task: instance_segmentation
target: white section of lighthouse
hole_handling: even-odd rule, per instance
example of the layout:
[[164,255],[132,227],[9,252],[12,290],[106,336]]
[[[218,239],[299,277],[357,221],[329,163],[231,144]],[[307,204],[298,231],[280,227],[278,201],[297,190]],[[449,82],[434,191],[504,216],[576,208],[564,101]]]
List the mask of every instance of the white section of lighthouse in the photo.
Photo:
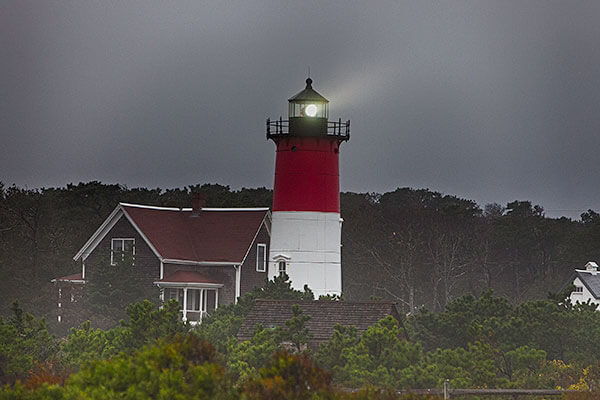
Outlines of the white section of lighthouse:
[[269,259],[269,279],[284,273],[289,275],[293,288],[301,290],[307,285],[317,297],[324,295],[341,295],[342,290],[340,201],[339,182],[339,149],[342,142],[349,139],[349,121],[328,121],[328,101],[312,88],[312,81],[309,77],[306,81],[306,88],[289,100],[289,120],[267,120],[267,137],[276,143],[276,156],[271,239]]

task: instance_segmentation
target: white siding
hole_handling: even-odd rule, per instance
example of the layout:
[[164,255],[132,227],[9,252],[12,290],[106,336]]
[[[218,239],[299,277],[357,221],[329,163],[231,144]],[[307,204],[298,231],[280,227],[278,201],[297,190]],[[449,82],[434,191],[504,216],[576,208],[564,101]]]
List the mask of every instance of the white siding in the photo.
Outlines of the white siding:
[[283,256],[288,264],[287,273],[295,289],[302,290],[305,284],[314,292],[316,297],[327,294],[341,294],[341,225],[339,213],[314,212],[285,212],[277,211],[272,213],[272,230],[269,263],[269,279],[277,275],[277,266],[278,256]]
[[570,298],[572,304],[576,304],[577,302],[581,303],[585,303],[589,300],[594,304],[600,304],[600,301],[594,298],[594,297],[580,279],[576,277],[573,282],[573,285],[583,287],[583,292],[578,293],[574,292],[571,293]]

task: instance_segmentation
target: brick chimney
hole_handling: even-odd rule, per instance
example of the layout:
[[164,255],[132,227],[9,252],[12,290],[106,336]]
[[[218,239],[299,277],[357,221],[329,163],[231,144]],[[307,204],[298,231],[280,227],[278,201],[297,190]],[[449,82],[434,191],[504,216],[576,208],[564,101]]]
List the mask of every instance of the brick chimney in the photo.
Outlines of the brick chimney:
[[192,195],[192,215],[195,216],[199,215],[200,212],[202,208],[206,206],[206,196],[204,193],[200,192],[193,192]]

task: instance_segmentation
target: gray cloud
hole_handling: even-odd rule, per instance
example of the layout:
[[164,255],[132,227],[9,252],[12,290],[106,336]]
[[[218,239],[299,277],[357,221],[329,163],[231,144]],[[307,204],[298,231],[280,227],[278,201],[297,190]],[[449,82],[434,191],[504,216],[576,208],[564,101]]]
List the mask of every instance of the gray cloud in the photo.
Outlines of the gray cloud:
[[[48,186],[93,179],[136,186],[171,187],[209,181],[239,186],[272,186],[273,146],[264,139],[264,118],[285,115],[287,98],[302,88],[308,64],[317,89],[331,100],[331,115],[352,119],[352,139],[342,150],[342,188],[354,191],[387,191],[399,186],[426,187],[475,199],[480,203],[530,199],[552,210],[599,209],[600,99],[600,23],[600,2],[503,1],[407,2],[241,2],[160,1],[98,2],[90,1],[38,2],[7,1],[0,5],[0,181],[33,187]],[[579,215],[577,211],[548,211],[548,215]]]

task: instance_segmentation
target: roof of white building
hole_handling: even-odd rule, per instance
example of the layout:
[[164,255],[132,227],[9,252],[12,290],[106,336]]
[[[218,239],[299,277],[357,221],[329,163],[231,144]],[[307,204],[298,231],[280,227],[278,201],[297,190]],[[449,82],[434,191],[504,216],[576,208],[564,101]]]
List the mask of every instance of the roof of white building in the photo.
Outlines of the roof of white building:
[[584,285],[596,299],[600,299],[600,272],[596,272],[585,270],[579,270],[575,269],[575,276],[580,279],[580,280]]

